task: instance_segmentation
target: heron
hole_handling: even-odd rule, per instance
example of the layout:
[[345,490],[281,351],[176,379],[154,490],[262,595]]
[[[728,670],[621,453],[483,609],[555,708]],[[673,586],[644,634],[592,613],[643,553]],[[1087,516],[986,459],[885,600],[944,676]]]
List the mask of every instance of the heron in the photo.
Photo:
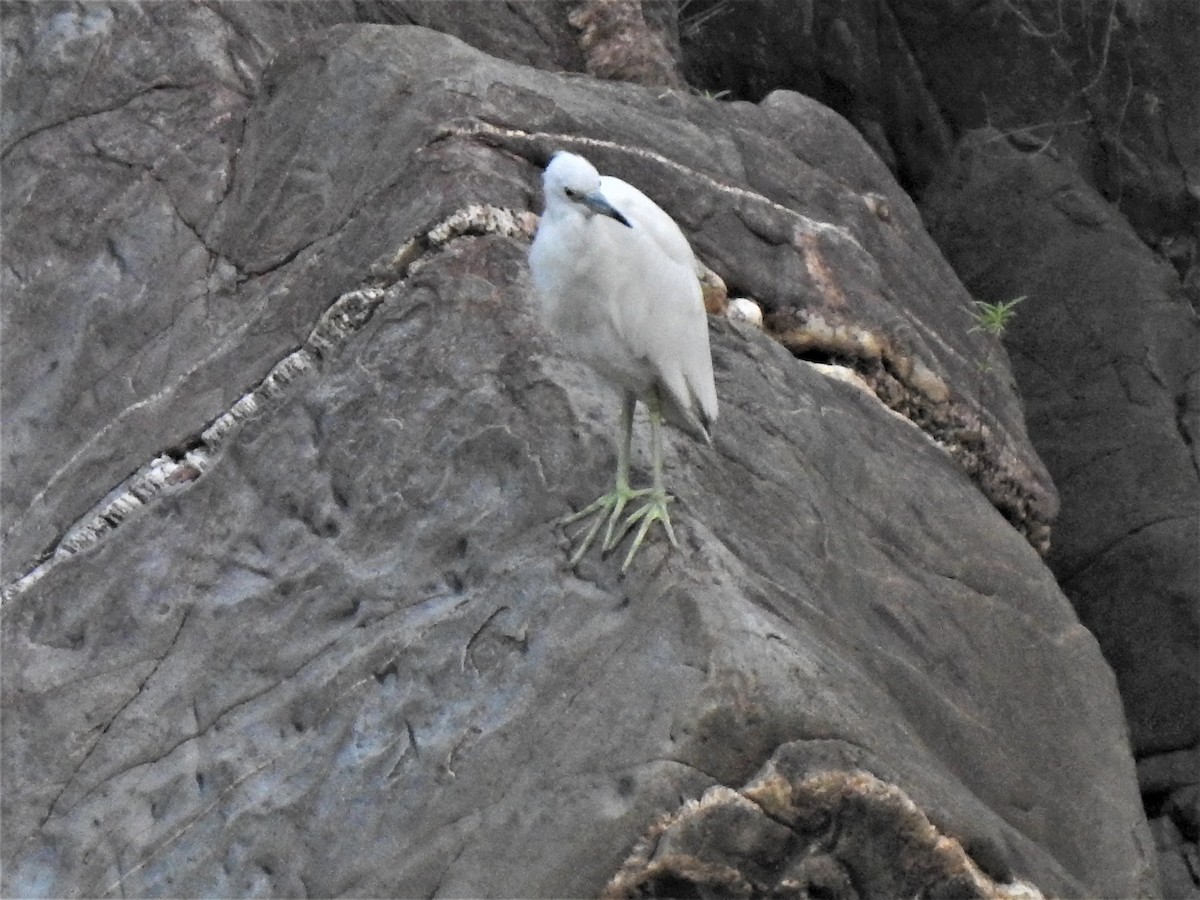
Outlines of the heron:
[[[636,525],[637,531],[620,570],[626,571],[655,521],[660,524],[674,548],[679,546],[671,522],[663,474],[662,424],[667,422],[709,443],[718,411],[706,317],[693,251],[674,220],[639,189],[618,178],[600,175],[592,164],[579,155],[559,150],[543,172],[544,211],[528,256],[534,284],[546,322],[573,356],[587,363],[599,376],[619,389],[622,395],[614,488],[561,522],[565,525],[595,517],[570,559],[571,567],[581,560],[606,522],[602,553],[613,550]],[[630,482],[630,452],[634,411],[639,400],[646,406],[650,423],[653,479],[651,488],[632,489]],[[622,520],[627,506],[636,499],[643,503]]]

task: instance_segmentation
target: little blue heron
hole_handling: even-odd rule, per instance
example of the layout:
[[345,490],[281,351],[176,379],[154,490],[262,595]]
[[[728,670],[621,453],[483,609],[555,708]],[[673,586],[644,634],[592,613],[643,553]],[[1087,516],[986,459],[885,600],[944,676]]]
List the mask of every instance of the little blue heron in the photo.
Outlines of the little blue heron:
[[[611,551],[634,525],[641,524],[620,570],[626,571],[654,521],[661,522],[673,546],[678,547],[666,506],[673,499],[664,488],[661,427],[663,420],[711,443],[710,428],[718,413],[706,318],[694,256],[685,236],[670,216],[641,191],[620,179],[600,175],[590,162],[577,155],[561,151],[553,156],[543,175],[545,207],[529,256],[533,281],[549,325],[566,344],[568,350],[623,392],[615,487],[588,506],[563,520],[564,525],[595,515],[595,520],[575,550],[569,564],[577,565],[607,520],[602,552]],[[629,481],[633,413],[638,399],[647,406],[651,428],[653,487],[633,490]],[[621,521],[622,513],[630,500],[645,497],[646,503]]]

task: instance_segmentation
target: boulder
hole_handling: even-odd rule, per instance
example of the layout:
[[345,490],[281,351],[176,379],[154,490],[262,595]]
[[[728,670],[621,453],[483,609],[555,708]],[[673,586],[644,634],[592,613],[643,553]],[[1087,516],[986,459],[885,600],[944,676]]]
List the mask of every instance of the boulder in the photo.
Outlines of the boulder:
[[5,340],[2,394],[3,579],[55,548],[66,530],[143,461],[160,454],[182,461],[197,424],[215,419],[237,398],[245,378],[263,376],[282,347],[298,342],[321,304],[280,312],[274,336],[254,327],[264,295],[242,289],[265,281],[211,244],[211,222],[232,186],[250,98],[261,90],[261,71],[278,47],[298,31],[327,24],[347,12],[337,4],[290,4],[270,15],[253,3],[225,9],[193,4],[88,3],[15,8],[4,13],[5,106],[2,130],[6,266],[0,272]]
[[953,129],[925,81],[900,22],[897,4],[856,0],[797,4],[772,0],[694,0],[681,11],[680,30],[684,72],[691,83],[732,98],[756,101],[781,88],[798,91],[836,110],[852,123],[905,186],[923,185],[934,175],[953,148]]
[[[5,308],[5,403],[21,414],[5,437],[6,599],[3,626],[3,893],[15,896],[162,894],[589,896],[631,885],[693,799],[787,829],[746,845],[738,877],[759,893],[781,862],[795,892],[864,883],[932,889],[959,875],[997,895],[1154,895],[1156,870],[1113,676],[1038,554],[1058,500],[1028,439],[1002,352],[971,331],[965,293],[926,236],[913,206],[845,122],[792,94],[740,105],[550,74],[499,61],[446,36],[415,27],[343,25],[295,35],[227,113],[162,120],[132,101],[106,113],[64,115],[15,140],[4,160],[6,183],[42,189],[38,206],[3,213],[75,241],[71,265],[40,265],[48,242],[5,243],[5,273],[20,291]],[[721,415],[711,448],[672,433],[666,456],[682,549],[657,541],[625,576],[593,552],[572,572],[558,519],[602,490],[611,472],[616,400],[542,331],[530,306],[526,257],[540,164],[558,146],[576,150],[660,199],[733,292],[760,301],[780,337],[718,320],[711,324]],[[155,160],[191,139],[223,159],[193,221],[154,172]],[[86,185],[107,167],[133,174],[94,187],[98,217],[81,227],[63,186]],[[58,10],[33,6],[14,27],[41,34]],[[214,66],[229,58],[206,21],[198,54]],[[646,477],[645,423],[639,419],[635,477]],[[51,357],[75,380],[46,378]],[[129,39],[113,14],[109,45]]]
[[1200,450],[1195,419],[1200,406],[1200,327],[1173,268],[1148,250],[1126,221],[1085,184],[1072,167],[1047,154],[1018,149],[995,132],[982,131],[962,143],[954,172],[928,192],[923,207],[932,231],[974,295],[989,303],[1026,295],[1008,332],[1014,371],[1026,403],[1030,431],[1062,494],[1062,510],[1049,563],[1086,624],[1098,637],[1121,686],[1138,755],[1194,747],[1200,739],[1200,631],[1196,547],[1200,508]]
[[1055,3],[1033,0],[980,3],[969,0],[908,0],[904,2],[841,0],[796,5],[788,0],[695,0],[682,11],[681,32],[685,74],[692,83],[742,99],[758,100],[777,88],[797,89],[837,110],[854,123],[909,190],[919,193],[951,159],[955,140],[974,128],[995,127],[1032,150],[1049,147],[1074,161],[1086,181],[1126,216],[1142,239],[1183,272],[1200,267],[1200,5],[1173,0],[1097,3]]

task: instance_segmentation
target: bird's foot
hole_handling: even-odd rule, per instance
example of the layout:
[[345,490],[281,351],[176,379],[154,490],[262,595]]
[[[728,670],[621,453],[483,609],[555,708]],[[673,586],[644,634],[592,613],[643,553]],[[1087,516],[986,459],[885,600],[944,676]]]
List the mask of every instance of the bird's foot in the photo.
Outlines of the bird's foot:
[[593,542],[604,523],[608,523],[602,547],[605,552],[618,542],[632,523],[627,521],[614,540],[614,531],[623,511],[630,500],[651,493],[651,489],[632,489],[627,486],[618,485],[613,491],[603,495],[583,509],[562,519],[560,523],[565,526],[594,515],[594,521],[570,558],[569,564],[574,567],[583,557]]
[[640,523],[632,545],[621,567],[622,573],[628,568],[654,521],[661,522],[672,545],[678,549],[679,545],[674,534],[666,504],[676,499],[660,489],[648,491],[650,498],[647,503],[628,517],[615,537],[605,541],[604,550],[611,550],[635,524]]

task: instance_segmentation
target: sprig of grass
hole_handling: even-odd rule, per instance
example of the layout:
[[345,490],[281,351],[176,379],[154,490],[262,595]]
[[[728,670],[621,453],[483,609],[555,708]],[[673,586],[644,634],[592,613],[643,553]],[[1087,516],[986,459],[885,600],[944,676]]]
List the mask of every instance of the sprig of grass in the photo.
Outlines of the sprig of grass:
[[1011,300],[989,303],[973,299],[970,314],[975,324],[970,328],[969,332],[984,332],[998,338],[1002,336],[1016,314],[1015,307],[1021,302],[1025,300],[1027,296],[1021,296]]

